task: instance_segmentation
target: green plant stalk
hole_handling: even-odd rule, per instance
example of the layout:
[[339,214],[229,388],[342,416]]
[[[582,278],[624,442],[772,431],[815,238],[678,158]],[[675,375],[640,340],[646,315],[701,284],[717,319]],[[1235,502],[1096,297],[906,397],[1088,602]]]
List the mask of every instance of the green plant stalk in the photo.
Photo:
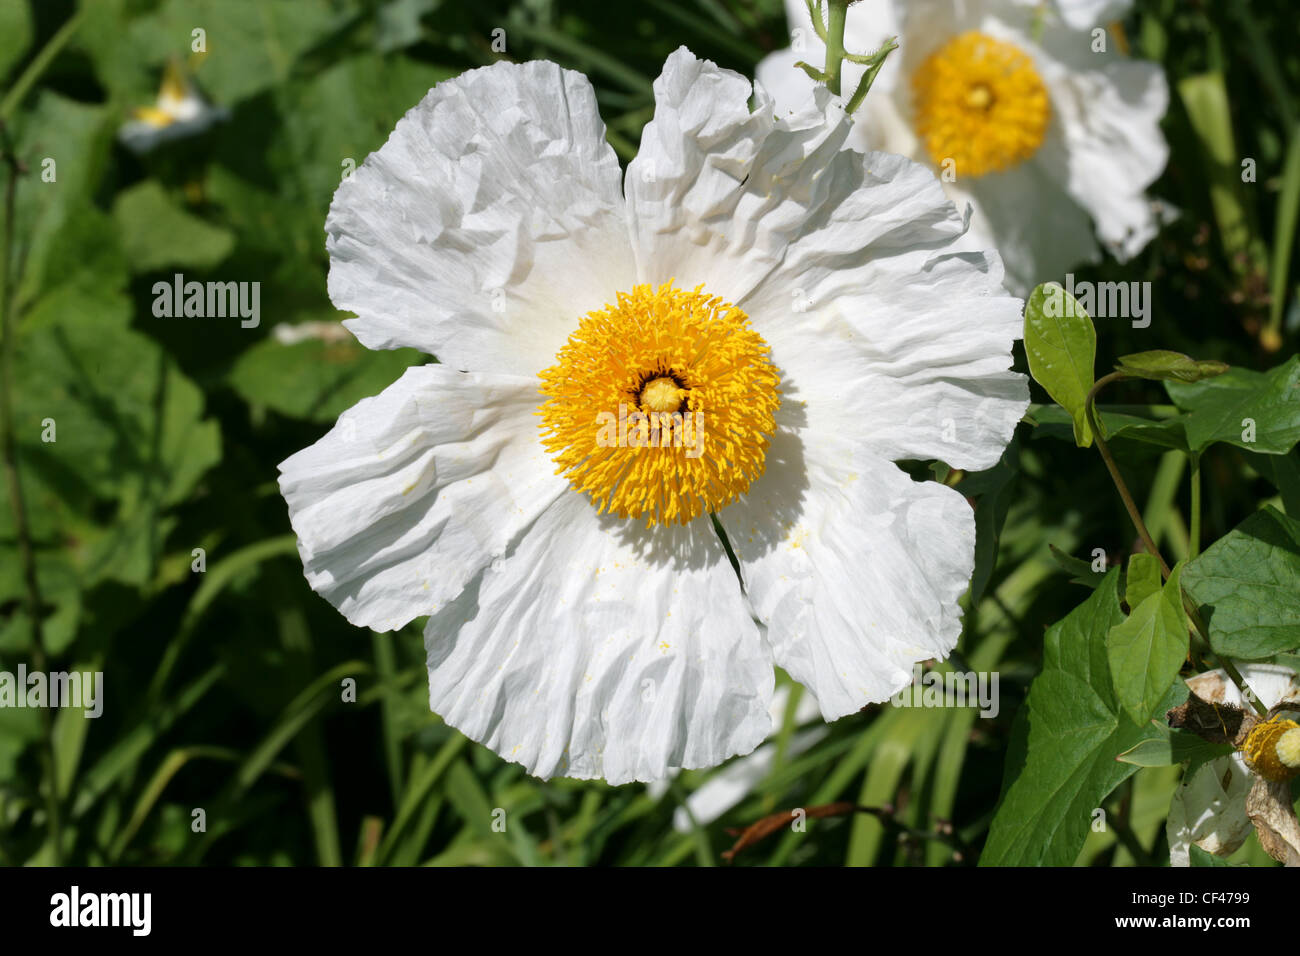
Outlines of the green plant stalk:
[[71,38],[79,26],[85,12],[84,7],[67,20],[63,25],[46,44],[19,77],[0,103],[0,121],[7,120],[57,55]]
[[826,42],[826,55],[824,71],[826,85],[829,91],[836,96],[841,96],[842,74],[842,64],[845,56],[844,39],[847,18],[848,0],[830,0]]
[[867,69],[856,90],[846,105],[846,112],[850,115],[854,114],[865,98],[890,53],[898,48],[897,37],[890,37],[881,47],[878,51],[866,59]]
[[[1113,372],[1097,380],[1085,398],[1085,412],[1093,431],[1096,444],[1133,524],[1149,553],[1156,557],[1164,580],[1169,578],[1171,571],[1154,542],[1121,475],[1105,440],[1095,408],[1096,396],[1102,388],[1113,382],[1126,380],[1130,377],[1121,372]],[[1192,641],[1201,655],[1212,661],[1216,661],[1238,688],[1244,691],[1248,686],[1230,658],[1216,656],[1211,647],[1206,626],[1195,604],[1185,593],[1181,593],[1184,607],[1193,626]],[[1194,480],[1193,531],[1192,536],[1194,549],[1198,540],[1199,530],[1199,476]],[[1254,701],[1255,708],[1261,713],[1266,712],[1258,701]],[[1199,460],[1193,460],[1194,474],[1199,472]]]
[[1189,560],[1196,557],[1200,552],[1201,530],[1201,457],[1200,452],[1192,452],[1190,460],[1190,492],[1191,496],[1190,511],[1190,538],[1188,554]]
[[1282,325],[1291,256],[1300,209],[1300,124],[1293,129],[1283,171],[1283,184],[1279,195],[1270,278],[1270,311],[1265,331],[1265,340],[1279,348],[1282,340]]
[[1148,552],[1158,560],[1164,578],[1168,578],[1170,571],[1153,540],[1130,492],[1120,473],[1103,435],[1095,407],[1096,396],[1101,389],[1112,382],[1126,380],[1128,376],[1120,372],[1113,372],[1097,380],[1085,398],[1085,413],[1092,429],[1098,450],[1135,528]]

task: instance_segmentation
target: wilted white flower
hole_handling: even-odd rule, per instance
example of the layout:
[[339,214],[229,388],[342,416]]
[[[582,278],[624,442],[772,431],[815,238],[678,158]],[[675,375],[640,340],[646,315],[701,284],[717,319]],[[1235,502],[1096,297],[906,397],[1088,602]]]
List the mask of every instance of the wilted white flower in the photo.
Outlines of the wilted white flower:
[[[1070,267],[1099,258],[1096,237],[1121,261],[1131,258],[1155,236],[1162,213],[1143,193],[1164,169],[1169,150],[1158,125],[1169,103],[1165,75],[1157,65],[1127,58],[1117,50],[1117,40],[1097,25],[1123,13],[1129,3],[1092,0],[1060,0],[1050,5],[1033,0],[874,0],[849,7],[845,46],[858,53],[877,49],[888,36],[899,37],[899,49],[891,54],[857,114],[851,145],[909,155],[935,169],[958,208],[973,207],[972,230],[982,243],[1002,253],[1011,287],[1021,293],[1042,281],[1060,278]],[[785,0],[796,48],[778,51],[759,64],[756,77],[784,109],[804,109],[815,84],[794,62],[820,64],[825,52],[803,0]],[[865,67],[845,62],[842,93],[852,95]]]
[[[1207,762],[1182,781],[1172,800],[1166,827],[1172,866],[1190,866],[1190,844],[1218,856],[1229,856],[1240,848],[1255,827],[1248,813],[1248,799],[1256,780],[1240,751]],[[1291,669],[1275,664],[1239,662],[1237,666],[1251,693],[1268,709],[1289,703],[1300,705],[1300,679]],[[1186,680],[1189,688],[1204,700],[1249,709],[1251,705],[1223,670],[1217,669]]]
[[173,60],[167,65],[155,105],[136,108],[119,132],[119,137],[128,148],[137,153],[147,152],[164,142],[195,135],[205,130],[215,122],[226,118],[227,112],[208,103],[199,93],[179,65]]
[[[675,768],[707,767],[754,748],[770,733],[774,663],[811,688],[829,721],[886,699],[910,681],[913,662],[947,655],[961,631],[959,600],[973,568],[972,508],[950,487],[912,480],[894,461],[939,458],[964,469],[995,465],[1028,401],[1025,377],[1008,371],[1022,304],[1004,292],[998,256],[979,251],[931,173],[905,158],[843,150],[850,124],[824,93],[805,111],[779,119],[766,93],[680,48],[654,84],[656,112],[624,177],[585,77],[547,62],[497,63],[438,85],[338,189],[327,220],[330,295],[363,345],[417,348],[438,358],[349,410],[323,439],[281,464],[281,482],[309,582],[355,625],[390,631],[424,615],[431,707],[451,725],[534,774],[650,781]],[[736,572],[716,528],[724,529],[739,566]]]

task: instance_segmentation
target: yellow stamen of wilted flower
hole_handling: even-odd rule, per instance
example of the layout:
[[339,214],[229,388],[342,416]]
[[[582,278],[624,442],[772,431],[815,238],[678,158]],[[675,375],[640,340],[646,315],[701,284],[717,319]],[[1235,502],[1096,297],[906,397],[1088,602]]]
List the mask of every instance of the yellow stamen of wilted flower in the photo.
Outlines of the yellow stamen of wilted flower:
[[1287,781],[1300,774],[1300,726],[1294,721],[1275,718],[1258,723],[1250,732],[1241,748],[1250,767],[1259,775],[1270,781]]
[[1049,94],[1030,57],[1016,46],[974,30],[957,36],[929,56],[912,76],[917,131],[935,165],[954,162],[956,175],[975,177],[1008,169],[1032,156],[1043,144],[1051,114]]
[[704,513],[718,510],[745,492],[762,471],[779,401],[780,374],[770,361],[770,350],[741,309],[697,287],[693,292],[675,288],[671,281],[655,289],[643,284],[583,318],[557,356],[557,363],[541,373],[543,443],[573,487],[589,496],[599,512],[646,519],[646,525],[684,523]]

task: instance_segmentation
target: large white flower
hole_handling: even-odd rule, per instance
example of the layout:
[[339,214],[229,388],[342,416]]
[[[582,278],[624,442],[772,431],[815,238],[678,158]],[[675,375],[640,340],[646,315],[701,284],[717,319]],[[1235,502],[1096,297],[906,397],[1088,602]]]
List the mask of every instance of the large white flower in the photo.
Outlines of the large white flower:
[[[986,244],[1002,253],[1011,287],[1021,293],[1042,281],[1060,278],[1070,267],[1099,258],[1096,237],[1121,261],[1131,258],[1156,234],[1160,213],[1143,193],[1164,169],[1169,149],[1158,126],[1168,104],[1167,84],[1159,66],[1120,55],[1115,38],[1086,28],[1121,13],[1128,3],[1099,0],[1060,0],[1051,6],[1032,0],[868,0],[849,7],[845,46],[858,53],[877,49],[891,34],[899,36],[899,49],[890,56],[860,110],[850,142],[857,149],[881,149],[913,157],[935,169],[958,208],[973,207],[972,231]],[[785,0],[794,46],[770,55],[758,66],[757,78],[783,109],[805,109],[815,83],[793,64],[800,59],[819,67],[825,55],[803,0]],[[846,97],[854,91],[864,68],[846,61],[842,90]]]
[[[903,157],[843,150],[850,125],[825,95],[808,110],[779,120],[766,93],[680,48],[655,83],[656,113],[624,178],[585,78],[548,62],[498,63],[440,84],[400,121],[386,144],[339,186],[327,222],[330,296],[369,348],[415,347],[438,357],[347,412],[321,441],[283,462],[281,482],[309,582],[354,624],[387,631],[429,614],[426,632],[431,707],[450,724],[535,774],[647,781],[751,751],[769,734],[774,663],[813,690],[828,720],[887,698],[910,680],[913,662],[947,655],[961,630],[958,600],[972,571],[974,530],[970,504],[947,486],[912,480],[894,461],[937,458],[970,470],[994,465],[1028,401],[1025,378],[1007,370],[1022,304],[1004,292],[998,256],[978,251],[931,173]],[[627,415],[676,414],[675,444],[635,447],[647,426],[608,427],[623,404]],[[744,589],[709,515],[715,514],[734,548]]]

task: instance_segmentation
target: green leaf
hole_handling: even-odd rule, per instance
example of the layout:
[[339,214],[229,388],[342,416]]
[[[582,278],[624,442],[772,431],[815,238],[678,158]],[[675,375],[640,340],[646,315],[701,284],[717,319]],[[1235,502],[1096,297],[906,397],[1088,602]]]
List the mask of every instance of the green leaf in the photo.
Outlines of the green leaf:
[[[1167,694],[1187,655],[1189,640],[1187,619],[1182,603],[1179,581],[1182,567],[1176,566],[1163,588],[1155,588],[1134,608],[1128,618],[1110,629],[1105,639],[1112,682],[1120,704],[1135,723],[1142,724],[1150,717]],[[1142,591],[1148,582],[1139,581],[1137,590]]]
[[1232,745],[1211,743],[1188,731],[1157,726],[1160,734],[1142,741],[1132,748],[1117,756],[1116,760],[1142,767],[1174,766],[1189,761],[1203,762],[1233,753]]
[[1191,450],[1200,451],[1214,442],[1225,442],[1251,451],[1269,454],[1286,454],[1300,439],[1300,354],[1284,364],[1263,373],[1236,367],[1215,378],[1191,384],[1167,381],[1166,388],[1175,404],[1186,413],[1186,433]]
[[386,141],[397,121],[420,102],[432,87],[456,72],[399,55],[366,54],[346,59],[312,76],[309,81],[287,84],[277,97],[282,122],[276,127],[276,142],[267,155],[282,181],[292,183],[319,217],[317,229],[321,228],[332,197],[347,171],[346,162],[355,168]]
[[113,208],[113,217],[117,224],[125,252],[132,271],[142,273],[176,267],[209,270],[225,259],[234,246],[234,235],[228,230],[211,224],[179,207],[156,181],[148,180],[119,194]]
[[0,5],[0,80],[16,65],[26,52],[32,38],[32,27],[29,0],[11,0]]
[[[1024,710],[1028,726],[1024,767],[1008,788],[992,822],[980,865],[1071,865],[1087,836],[1094,809],[1137,767],[1114,759],[1159,731],[1151,724],[1135,725],[1122,713],[1111,685],[1105,642],[1110,628],[1124,621],[1118,594],[1119,569],[1112,569],[1095,592],[1069,615],[1048,629],[1045,638],[1043,671],[1032,683]],[[1187,688],[1181,682],[1171,687],[1161,706],[1173,707],[1186,698]]]
[[1161,574],[1159,562],[1153,555],[1144,552],[1135,554],[1130,557],[1127,571],[1125,589],[1125,601],[1131,609],[1138,607],[1147,597],[1161,590]]
[[1026,304],[1024,342],[1031,374],[1072,417],[1076,445],[1086,447],[1092,443],[1092,432],[1085,415],[1085,399],[1094,382],[1096,335],[1091,318],[1059,284],[1049,283],[1035,288]]
[[1232,867],[1235,865],[1222,858],[1210,853],[1193,843],[1189,847],[1190,866],[1195,867]]
[[18,155],[31,169],[18,183],[15,204],[15,235],[23,238],[24,247],[18,297],[20,309],[56,285],[64,285],[88,270],[91,285],[104,279],[105,255],[110,265],[118,255],[111,222],[92,202],[113,139],[109,111],[101,106],[91,106],[45,91],[30,111],[23,112],[15,122]]
[[229,376],[229,384],[250,404],[268,407],[286,416],[320,422],[331,422],[362,398],[373,396],[389,386],[408,368],[427,357],[412,349],[378,351],[364,348],[339,324],[331,325],[347,338],[329,342],[313,340],[286,345],[269,338],[248,349],[238,359]]
[[1221,655],[1245,659],[1259,659],[1300,647],[1300,523],[1269,506],[1255,513],[1188,564],[1184,575],[1187,592],[1202,608],[1213,649]]
[[[1189,452],[1184,427],[1185,415],[1162,419],[1151,419],[1120,412],[1106,411],[1097,407],[1096,412],[1105,438],[1109,441],[1130,440],[1167,449]],[[1026,417],[1034,427],[1034,438],[1044,437],[1067,441],[1073,441],[1073,419],[1064,409],[1056,405],[1032,406]]]
[[1056,564],[1063,570],[1072,575],[1071,583],[1081,584],[1094,589],[1099,585],[1104,578],[1104,572],[1097,572],[1092,569],[1091,563],[1063,552],[1054,545],[1049,544],[1049,551]]
[[1000,535],[1013,499],[1017,475],[1015,438],[994,467],[983,472],[967,475],[959,484],[956,490],[968,497],[978,497],[975,509],[976,540],[975,563],[971,584],[970,598],[973,607],[982,596],[995,567]]
[[291,4],[263,2],[259,0],[166,0],[156,12],[135,19],[118,45],[124,51],[158,68],[168,56],[190,52],[193,29],[203,28],[207,54],[196,71],[203,88],[219,103],[230,105],[289,79],[296,60],[346,26],[357,14],[357,5],[339,0],[298,0]]
[[[33,535],[39,542],[59,541],[74,533],[80,546],[74,551],[87,585],[103,577],[141,584],[149,577],[171,523],[161,512],[186,499],[204,473],[220,458],[221,441],[217,422],[203,418],[204,398],[197,386],[186,378],[153,340],[133,330],[97,323],[92,316],[73,316],[25,330],[17,342],[15,417],[18,449]],[[0,538],[12,535],[10,509],[0,509]]]
[[1196,360],[1182,353],[1166,350],[1151,350],[1124,356],[1117,359],[1116,369],[1130,376],[1153,380],[1167,380],[1194,382],[1220,375],[1230,369],[1226,363],[1212,360]]
[[1258,455],[1248,452],[1245,457],[1250,465],[1258,471],[1277,489],[1285,511],[1291,517],[1300,519],[1300,454],[1293,451],[1284,455]]

